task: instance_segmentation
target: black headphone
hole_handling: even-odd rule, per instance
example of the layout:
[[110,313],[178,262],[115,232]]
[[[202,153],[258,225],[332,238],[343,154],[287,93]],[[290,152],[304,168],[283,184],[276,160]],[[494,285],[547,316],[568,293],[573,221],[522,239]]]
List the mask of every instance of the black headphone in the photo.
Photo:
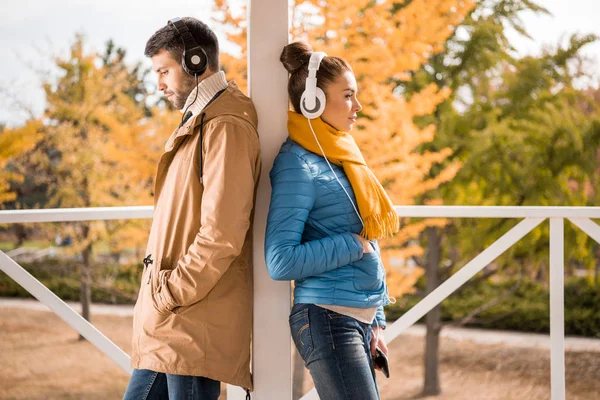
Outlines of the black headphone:
[[183,20],[177,17],[168,21],[168,25],[172,27],[175,30],[182,40],[184,47],[181,64],[185,72],[193,76],[200,76],[206,71],[208,64],[208,58],[205,51],[197,44],[187,26]]

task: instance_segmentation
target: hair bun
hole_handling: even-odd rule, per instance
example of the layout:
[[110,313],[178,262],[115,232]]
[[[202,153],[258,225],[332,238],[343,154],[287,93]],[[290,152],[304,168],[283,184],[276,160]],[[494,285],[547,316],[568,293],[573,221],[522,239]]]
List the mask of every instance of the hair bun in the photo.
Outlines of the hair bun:
[[308,63],[312,52],[312,48],[308,44],[301,42],[295,42],[285,46],[280,56],[280,60],[288,72],[292,74],[302,67],[303,65]]

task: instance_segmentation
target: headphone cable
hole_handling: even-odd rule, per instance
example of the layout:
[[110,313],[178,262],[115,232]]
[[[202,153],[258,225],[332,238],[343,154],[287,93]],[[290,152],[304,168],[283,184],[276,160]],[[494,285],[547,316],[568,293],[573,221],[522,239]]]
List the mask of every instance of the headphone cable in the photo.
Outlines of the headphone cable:
[[348,192],[341,182],[331,165],[322,147],[312,126],[310,119],[307,118],[310,128],[313,134],[317,144],[319,147],[324,158],[333,174],[337,181],[344,191],[351,203],[361,223],[364,228],[364,222],[361,217],[359,212],[352,199]]

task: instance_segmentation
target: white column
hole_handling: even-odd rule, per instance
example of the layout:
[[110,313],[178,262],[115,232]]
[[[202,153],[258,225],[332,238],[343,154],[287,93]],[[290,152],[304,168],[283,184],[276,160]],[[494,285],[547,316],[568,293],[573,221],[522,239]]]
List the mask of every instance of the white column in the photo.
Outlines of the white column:
[[551,400],[564,400],[566,395],[565,388],[565,368],[564,345],[564,218],[550,218],[550,324],[551,346]]
[[290,306],[290,284],[286,282],[275,282],[268,276],[264,260],[264,236],[271,191],[269,173],[274,159],[281,145],[287,136],[286,128],[288,103],[287,92],[287,72],[278,60],[283,48],[288,42],[288,1],[250,0],[249,11],[248,45],[249,61],[249,92],[258,112],[260,141],[262,156],[262,170],[256,202],[254,225],[254,318],[253,341],[253,370],[254,392],[251,397],[260,400],[282,400],[291,399],[291,345],[288,321]]

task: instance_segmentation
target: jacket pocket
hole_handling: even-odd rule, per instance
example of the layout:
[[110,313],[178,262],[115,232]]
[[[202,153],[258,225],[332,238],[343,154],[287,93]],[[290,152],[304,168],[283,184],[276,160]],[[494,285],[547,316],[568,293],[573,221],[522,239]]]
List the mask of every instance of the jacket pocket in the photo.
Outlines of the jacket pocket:
[[365,253],[361,259],[353,263],[354,271],[353,283],[356,290],[363,292],[376,292],[381,291],[384,285],[385,277],[385,272],[378,253],[374,251],[373,252]]

